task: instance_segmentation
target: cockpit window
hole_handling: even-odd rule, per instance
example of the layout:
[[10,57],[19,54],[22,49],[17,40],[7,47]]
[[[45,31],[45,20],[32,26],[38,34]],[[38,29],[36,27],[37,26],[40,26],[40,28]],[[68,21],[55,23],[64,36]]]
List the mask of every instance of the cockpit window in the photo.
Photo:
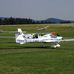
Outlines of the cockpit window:
[[33,37],[34,38],[38,38],[38,34],[34,34]]
[[57,36],[60,36],[58,33]]

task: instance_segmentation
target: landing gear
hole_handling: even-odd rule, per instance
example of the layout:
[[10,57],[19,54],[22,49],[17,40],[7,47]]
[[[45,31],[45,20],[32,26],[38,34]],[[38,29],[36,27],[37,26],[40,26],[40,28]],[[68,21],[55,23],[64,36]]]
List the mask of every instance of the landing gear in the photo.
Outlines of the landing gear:
[[51,47],[55,48],[59,48],[60,46],[60,44],[56,44],[51,46]]

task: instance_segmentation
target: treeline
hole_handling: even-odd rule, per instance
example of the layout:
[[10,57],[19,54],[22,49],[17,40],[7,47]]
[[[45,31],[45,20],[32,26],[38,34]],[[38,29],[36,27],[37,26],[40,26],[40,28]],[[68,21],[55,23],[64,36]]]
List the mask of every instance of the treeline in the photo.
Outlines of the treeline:
[[0,18],[0,25],[8,25],[13,24],[11,25],[20,24],[28,24],[33,23],[32,19],[28,18],[30,19],[24,18],[15,18],[12,17],[8,18]]
[[33,19],[27,18],[16,18],[10,17],[8,18],[0,18],[0,25],[10,25],[23,24],[44,24],[48,23],[46,24],[51,23],[72,23],[69,21],[64,21],[58,22],[54,22],[48,21],[50,22],[46,21],[34,21]]

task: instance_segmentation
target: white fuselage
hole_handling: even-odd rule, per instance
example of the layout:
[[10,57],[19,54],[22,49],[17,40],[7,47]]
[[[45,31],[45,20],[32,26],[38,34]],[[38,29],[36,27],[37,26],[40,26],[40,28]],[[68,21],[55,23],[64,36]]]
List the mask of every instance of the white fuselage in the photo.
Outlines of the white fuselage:
[[41,36],[39,36],[35,38],[36,37],[32,38],[34,37],[24,37],[22,34],[20,35],[16,38],[16,43],[25,44],[23,43],[32,42],[59,42],[63,39],[62,38],[61,36],[50,37],[52,36],[49,34],[48,34]]

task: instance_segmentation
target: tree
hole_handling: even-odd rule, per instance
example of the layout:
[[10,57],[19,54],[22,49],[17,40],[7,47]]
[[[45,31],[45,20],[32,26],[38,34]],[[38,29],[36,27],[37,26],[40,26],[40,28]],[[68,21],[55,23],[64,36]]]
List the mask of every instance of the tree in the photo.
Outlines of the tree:
[[15,18],[11,17],[7,20],[10,22],[7,23],[12,24],[16,24],[16,22]]
[[2,19],[0,17],[0,26],[2,23]]

